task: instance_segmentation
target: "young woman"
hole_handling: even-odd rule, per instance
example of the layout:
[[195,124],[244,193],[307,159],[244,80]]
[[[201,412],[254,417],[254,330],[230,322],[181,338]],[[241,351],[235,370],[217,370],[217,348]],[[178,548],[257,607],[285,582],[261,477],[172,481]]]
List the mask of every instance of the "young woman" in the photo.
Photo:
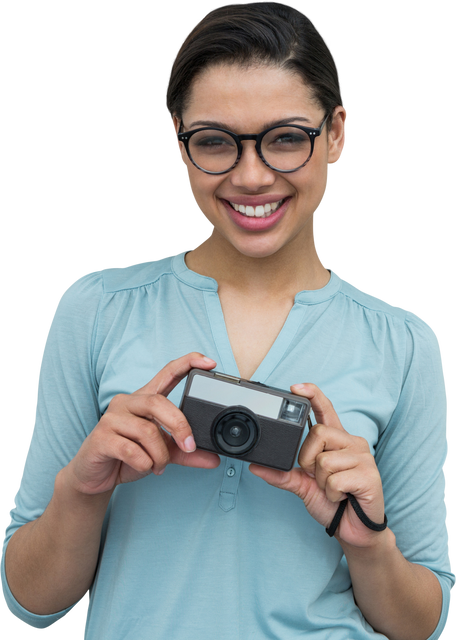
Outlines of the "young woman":
[[[1,577],[11,611],[34,626],[45,627],[60,618],[91,588],[91,601],[86,633],[87,639],[300,638],[351,640],[386,637],[394,640],[438,638],[445,623],[452,577],[447,558],[442,466],[445,453],[444,392],[438,345],[430,329],[415,316],[358,291],[322,266],[314,245],[312,218],[324,194],[328,164],[337,161],[343,149],[345,115],[332,56],[310,22],[300,12],[275,2],[227,6],[210,13],[190,34],[175,60],[168,91],[168,105],[196,201],[213,226],[213,234],[195,250],[160,261],[92,274],[76,282],[63,297],[51,329],[42,366],[37,422],[16,507],[7,534]],[[286,389],[311,400],[314,426],[305,432],[294,468],[288,473],[196,449],[191,428],[178,408],[186,376],[192,367],[218,371]]]

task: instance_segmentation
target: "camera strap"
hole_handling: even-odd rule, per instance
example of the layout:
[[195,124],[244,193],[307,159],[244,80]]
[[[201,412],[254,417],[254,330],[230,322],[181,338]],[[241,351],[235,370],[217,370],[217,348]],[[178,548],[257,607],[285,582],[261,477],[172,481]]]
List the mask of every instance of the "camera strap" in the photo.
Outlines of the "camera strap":
[[379,532],[385,530],[387,526],[387,518],[385,514],[383,523],[379,524],[374,522],[364,513],[357,500],[351,493],[347,493],[347,498],[341,501],[334,517],[330,525],[326,530],[327,534],[331,537],[333,537],[338,527],[348,502],[350,502],[356,514],[363,524],[370,529]]

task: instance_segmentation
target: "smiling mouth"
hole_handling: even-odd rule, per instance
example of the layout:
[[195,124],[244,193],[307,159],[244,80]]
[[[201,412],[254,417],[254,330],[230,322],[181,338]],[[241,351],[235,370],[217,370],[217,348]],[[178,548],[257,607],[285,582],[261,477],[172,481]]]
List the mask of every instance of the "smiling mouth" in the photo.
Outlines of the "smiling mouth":
[[237,204],[227,201],[230,206],[236,211],[242,215],[248,217],[262,218],[266,218],[273,214],[284,202],[286,198],[285,198],[275,202],[267,203],[264,205],[254,206],[256,207],[241,204]]

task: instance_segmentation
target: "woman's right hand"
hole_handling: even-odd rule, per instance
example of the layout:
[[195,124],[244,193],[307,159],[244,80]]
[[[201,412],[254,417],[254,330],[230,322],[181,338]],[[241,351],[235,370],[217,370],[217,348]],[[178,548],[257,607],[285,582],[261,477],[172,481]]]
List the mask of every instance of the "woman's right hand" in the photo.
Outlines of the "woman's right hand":
[[[215,362],[198,353],[190,353],[169,363],[145,386],[131,394],[119,394],[112,399],[105,414],[84,442],[76,455],[63,471],[72,487],[83,494],[94,495],[111,491],[119,484],[138,480],[153,472],[159,476],[169,463],[209,469],[217,467],[221,460],[216,454],[196,449],[190,426],[183,413],[166,397],[193,367],[209,370],[216,366]],[[161,425],[171,434],[164,432]]]

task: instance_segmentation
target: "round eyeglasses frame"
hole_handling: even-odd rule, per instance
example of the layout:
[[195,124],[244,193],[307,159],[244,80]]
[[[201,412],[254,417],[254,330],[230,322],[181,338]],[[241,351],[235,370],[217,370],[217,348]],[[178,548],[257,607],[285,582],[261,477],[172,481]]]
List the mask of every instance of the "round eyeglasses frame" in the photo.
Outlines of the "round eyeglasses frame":
[[[186,132],[182,132],[183,125],[183,121],[181,121],[177,136],[179,141],[184,144],[187,154],[192,163],[199,169],[204,172],[211,175],[219,175],[227,173],[236,167],[241,157],[243,149],[242,140],[254,140],[257,153],[266,166],[275,171],[282,173],[292,173],[302,168],[308,163],[312,156],[314,148],[315,137],[320,136],[330,114],[327,114],[318,128],[312,128],[294,124],[288,124],[276,125],[265,130],[257,134],[246,134],[238,135],[226,129],[214,127],[203,127]],[[309,135],[311,146],[310,154],[305,162],[294,169],[285,170],[276,168],[269,164],[261,152],[261,145],[263,137],[272,130],[285,127],[295,128],[304,131]],[[192,135],[205,130],[211,130],[220,131],[229,135],[233,138],[237,146],[238,152],[237,158],[230,168],[223,171],[215,172],[204,169],[195,162],[191,155],[189,148],[189,141]]]

